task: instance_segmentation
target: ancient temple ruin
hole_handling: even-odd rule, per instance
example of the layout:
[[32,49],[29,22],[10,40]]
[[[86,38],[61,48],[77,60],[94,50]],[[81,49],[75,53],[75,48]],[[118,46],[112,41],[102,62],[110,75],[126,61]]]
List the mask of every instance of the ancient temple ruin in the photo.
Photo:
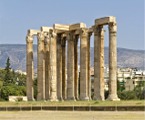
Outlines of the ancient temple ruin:
[[[33,83],[34,77],[33,54],[33,44],[34,36],[37,36],[38,41],[37,60],[37,89],[38,93],[37,96],[37,100],[48,100],[52,101],[65,100],[92,100],[90,99],[99,100],[104,100],[104,31],[103,26],[108,24],[109,32],[109,93],[108,100],[114,101],[119,99],[117,95],[117,81],[116,77],[117,69],[117,56],[116,39],[117,27],[116,22],[116,18],[112,16],[96,19],[94,24],[91,28],[87,28],[85,23],[80,23],[67,25],[59,24],[54,24],[53,27],[43,27],[39,30],[35,30],[29,29],[26,39],[27,45],[27,54],[26,52],[27,58],[26,62],[27,78],[27,97],[29,101],[34,100]],[[90,67],[90,38],[93,32],[94,36],[94,96],[95,97],[91,98],[91,90]],[[80,38],[80,76],[78,69],[78,41]]]

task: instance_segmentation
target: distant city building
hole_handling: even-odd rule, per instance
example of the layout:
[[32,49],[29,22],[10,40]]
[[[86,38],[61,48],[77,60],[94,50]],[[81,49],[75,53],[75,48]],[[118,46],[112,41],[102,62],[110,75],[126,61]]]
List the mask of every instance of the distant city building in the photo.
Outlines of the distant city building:
[[125,89],[126,91],[130,91],[134,90],[135,87],[140,84],[144,82],[145,84],[145,79],[139,79],[135,78],[137,79],[130,79],[126,81],[125,85]]
[[[145,82],[145,71],[138,70],[135,68],[118,68],[117,73],[117,79],[121,85],[124,84],[125,86],[125,90],[133,90],[139,83],[144,82]],[[108,90],[109,73],[109,68],[110,67],[106,66],[104,68],[104,76],[105,88],[103,89]],[[94,69],[93,66],[90,70],[91,80],[93,84],[94,78]],[[92,86],[92,89],[94,89],[94,86]]]
[[20,74],[23,75],[21,74],[26,75],[26,72],[24,72],[20,70],[15,70],[15,72]]

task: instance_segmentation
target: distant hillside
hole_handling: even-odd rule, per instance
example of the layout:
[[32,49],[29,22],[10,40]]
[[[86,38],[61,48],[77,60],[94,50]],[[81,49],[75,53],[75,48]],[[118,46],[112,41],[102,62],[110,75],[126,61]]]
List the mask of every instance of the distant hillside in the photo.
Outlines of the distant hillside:
[[[6,44],[2,44],[1,46],[0,44],[0,67],[3,68],[5,67],[6,60],[9,56],[10,57],[11,63],[11,67],[14,69],[19,69],[25,71],[26,67],[26,45],[13,44],[13,45]],[[141,50],[135,50],[120,48],[118,48],[118,66],[123,67],[137,67],[139,69],[144,69],[145,55],[145,51]],[[34,64],[35,70],[37,65],[37,59],[36,61],[37,55],[37,47],[38,46],[34,45]],[[107,66],[108,62],[108,47],[105,47],[105,63]],[[94,50],[95,49],[91,48],[91,65],[93,65],[94,59]]]
[[[136,68],[144,70],[145,56],[145,51],[143,50],[135,50],[122,48],[118,48],[117,51],[117,63],[119,67],[134,67],[132,68],[136,67]],[[109,59],[108,61],[108,56],[109,50],[108,52],[108,47],[105,47],[105,65],[108,65]],[[91,48],[91,57],[94,58],[94,48]],[[95,59],[91,59],[91,62],[93,66],[94,60]]]

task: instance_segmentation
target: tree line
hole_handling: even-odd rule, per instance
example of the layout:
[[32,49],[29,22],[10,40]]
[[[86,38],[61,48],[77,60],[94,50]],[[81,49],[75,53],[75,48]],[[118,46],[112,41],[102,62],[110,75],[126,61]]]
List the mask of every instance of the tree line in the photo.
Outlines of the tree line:
[[6,64],[4,69],[0,69],[0,100],[8,100],[8,97],[11,96],[26,96],[26,75],[16,72],[11,68],[10,60],[9,56],[6,61]]

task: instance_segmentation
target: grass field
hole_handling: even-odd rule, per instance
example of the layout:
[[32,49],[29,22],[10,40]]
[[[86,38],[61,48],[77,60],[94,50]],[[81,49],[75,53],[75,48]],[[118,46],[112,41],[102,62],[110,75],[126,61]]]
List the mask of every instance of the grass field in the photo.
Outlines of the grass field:
[[[23,111],[15,112],[17,111],[9,112],[0,112],[0,120],[145,120],[145,115],[144,111],[140,111],[140,112],[137,111],[133,112],[123,111],[116,112],[118,111],[105,111],[99,112],[101,111],[85,111],[87,112],[81,111],[82,112],[78,111],[45,111],[41,110],[43,111]],[[75,101],[77,102],[71,101],[61,101],[56,102],[44,101],[23,102],[0,102],[0,106],[46,106],[44,105],[51,106],[145,106],[145,101],[137,100],[134,100],[130,101]]]
[[35,111],[31,111],[29,112],[0,112],[0,120],[145,120],[145,116],[144,112],[68,112],[52,111],[41,111],[33,112]]
[[143,100],[133,100],[129,101],[61,101],[55,102],[45,101],[41,101],[25,102],[0,102],[0,106],[18,106],[22,105],[30,106],[34,105],[33,106],[41,105],[46,106],[44,105],[51,106],[142,106],[144,105],[145,107],[145,101]]

